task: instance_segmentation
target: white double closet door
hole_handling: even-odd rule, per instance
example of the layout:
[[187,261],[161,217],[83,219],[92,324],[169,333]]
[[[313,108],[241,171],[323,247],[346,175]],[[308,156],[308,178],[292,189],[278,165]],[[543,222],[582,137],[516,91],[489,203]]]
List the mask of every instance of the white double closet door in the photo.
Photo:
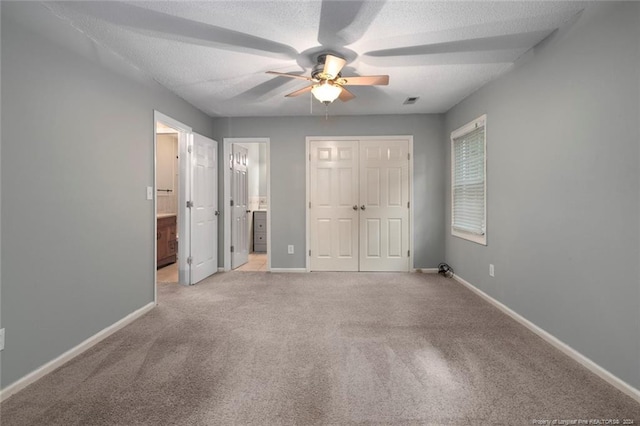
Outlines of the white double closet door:
[[315,271],[408,271],[410,254],[409,205],[410,184],[409,173],[409,139],[362,139],[358,140],[313,140],[309,142],[310,158],[309,204],[310,214],[310,270]]

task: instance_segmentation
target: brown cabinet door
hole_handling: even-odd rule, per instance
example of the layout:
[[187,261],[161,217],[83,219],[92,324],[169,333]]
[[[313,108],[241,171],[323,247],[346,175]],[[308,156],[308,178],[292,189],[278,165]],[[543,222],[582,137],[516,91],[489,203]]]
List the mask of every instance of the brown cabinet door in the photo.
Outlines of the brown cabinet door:
[[177,246],[176,235],[177,226],[176,223],[176,216],[162,218],[157,220],[157,268],[167,265],[176,261]]
[[157,256],[159,262],[166,257],[168,253],[168,243],[167,228],[158,229],[157,240]]
[[177,227],[175,223],[173,223],[167,228],[168,234],[168,254],[173,255],[177,254],[177,242],[176,237],[177,231]]

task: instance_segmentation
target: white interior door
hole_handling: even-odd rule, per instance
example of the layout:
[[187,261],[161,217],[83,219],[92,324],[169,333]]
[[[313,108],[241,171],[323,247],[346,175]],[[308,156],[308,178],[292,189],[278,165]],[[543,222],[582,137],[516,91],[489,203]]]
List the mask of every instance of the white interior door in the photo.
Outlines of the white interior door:
[[218,208],[217,161],[217,142],[194,132],[194,140],[192,152],[192,199],[193,205],[191,209],[191,246],[190,250],[191,264],[190,284],[194,284],[217,272],[218,219],[219,215]]
[[376,139],[310,141],[309,193],[310,270],[315,271],[409,271],[410,230],[409,199],[410,195],[409,162],[409,141],[405,139],[382,140]]
[[247,167],[248,149],[237,144],[232,144],[231,173],[231,208],[232,214],[231,219],[231,268],[235,269],[248,262],[249,245],[248,198],[248,188]]
[[358,141],[311,141],[310,146],[310,222],[310,262],[311,270],[322,271],[358,271]]
[[360,271],[409,271],[409,175],[408,158],[409,148],[407,140],[366,140],[360,142],[360,200],[361,204],[360,217]]

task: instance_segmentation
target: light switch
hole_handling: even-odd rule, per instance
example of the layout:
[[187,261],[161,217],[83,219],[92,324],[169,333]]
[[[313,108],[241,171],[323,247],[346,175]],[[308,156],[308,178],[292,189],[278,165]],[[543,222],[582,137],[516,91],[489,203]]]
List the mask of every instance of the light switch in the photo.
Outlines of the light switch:
[[0,330],[0,350],[1,352],[4,348],[5,342],[5,329],[3,328],[1,329]]
[[147,200],[153,200],[153,187],[148,186],[146,189],[146,194]]

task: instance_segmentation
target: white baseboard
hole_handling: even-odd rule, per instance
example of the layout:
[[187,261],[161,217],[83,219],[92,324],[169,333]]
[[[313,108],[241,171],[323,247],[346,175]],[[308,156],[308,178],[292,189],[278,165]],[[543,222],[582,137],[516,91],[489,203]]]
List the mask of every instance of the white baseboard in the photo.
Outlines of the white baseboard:
[[438,273],[438,268],[416,268],[412,270],[414,271],[412,272],[421,273],[426,273],[430,274],[434,273]]
[[92,336],[73,348],[69,350],[8,386],[0,391],[0,403],[14,394],[23,389],[87,350],[140,317],[156,306],[155,302],[151,302],[121,319],[115,323]]
[[271,267],[270,272],[277,273],[305,273],[307,272],[306,268],[272,268]]
[[459,276],[454,274],[454,279],[523,325],[562,352],[582,365],[596,375],[640,403],[640,391],[616,376],[596,363],[554,336],[520,315]]
[[223,272],[225,271],[224,267],[218,267],[217,270],[217,272]]

